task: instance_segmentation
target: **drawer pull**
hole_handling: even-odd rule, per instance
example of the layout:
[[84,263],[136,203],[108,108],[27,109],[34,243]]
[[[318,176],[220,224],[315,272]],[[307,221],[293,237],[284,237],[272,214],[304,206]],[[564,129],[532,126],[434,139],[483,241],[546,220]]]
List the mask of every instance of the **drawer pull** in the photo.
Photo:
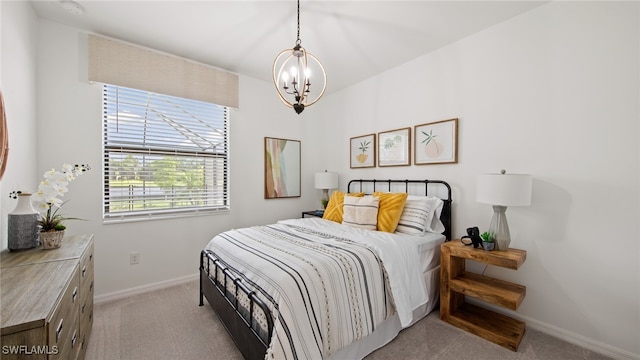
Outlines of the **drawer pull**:
[[59,338],[63,328],[63,320],[65,319],[60,319],[60,321],[57,327],[56,332],[56,342],[58,342]]
[[77,340],[77,335],[75,330],[74,329],[74,333],[73,333],[71,341],[71,344],[72,350],[75,346],[75,344]]
[[92,291],[93,290],[94,282],[92,281],[89,288],[89,291]]
[[74,304],[77,297],[78,292],[78,288],[76,287],[75,286],[72,296],[72,301]]
[[84,314],[86,306],[86,303],[82,305],[81,310],[81,314]]
[[86,266],[83,266],[82,273],[82,274],[83,279],[86,275]]
[[89,262],[91,262],[93,257],[93,254],[90,254],[89,257]]

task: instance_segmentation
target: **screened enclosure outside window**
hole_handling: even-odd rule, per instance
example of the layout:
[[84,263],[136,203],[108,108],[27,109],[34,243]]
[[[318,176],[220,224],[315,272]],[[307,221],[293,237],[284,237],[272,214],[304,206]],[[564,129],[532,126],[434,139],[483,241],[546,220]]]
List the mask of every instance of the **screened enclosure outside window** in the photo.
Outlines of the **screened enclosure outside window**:
[[103,85],[104,172],[104,219],[124,219],[147,218],[159,216],[196,214],[202,212],[229,210],[228,184],[228,108],[213,104],[111,85]]

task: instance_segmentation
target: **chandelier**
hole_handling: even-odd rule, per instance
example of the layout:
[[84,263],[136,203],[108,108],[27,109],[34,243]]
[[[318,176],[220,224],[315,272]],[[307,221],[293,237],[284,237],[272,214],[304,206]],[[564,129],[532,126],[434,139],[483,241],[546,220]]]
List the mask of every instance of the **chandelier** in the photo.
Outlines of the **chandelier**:
[[[302,47],[300,37],[300,0],[297,0],[297,39],[294,48],[284,50],[278,54],[273,64],[272,74],[275,87],[279,97],[285,105],[295,110],[299,115],[305,108],[314,104],[323,96],[326,88],[326,74],[324,68],[318,59]],[[311,90],[312,80],[313,77],[314,91]],[[321,84],[316,83],[319,79],[323,79]]]

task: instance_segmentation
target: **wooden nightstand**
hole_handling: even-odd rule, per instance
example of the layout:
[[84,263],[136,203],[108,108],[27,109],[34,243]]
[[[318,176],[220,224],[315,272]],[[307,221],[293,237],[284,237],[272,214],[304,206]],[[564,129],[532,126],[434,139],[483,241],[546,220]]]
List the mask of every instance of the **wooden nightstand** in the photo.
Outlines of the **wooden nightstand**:
[[323,217],[324,211],[325,210],[313,210],[309,211],[303,211],[301,217],[304,218],[305,218],[305,216],[319,217]]
[[513,310],[518,308],[526,294],[526,287],[521,285],[465,271],[465,258],[488,264],[516,270],[526,261],[526,251],[510,248],[505,251],[487,251],[466,246],[457,240],[441,244],[440,319],[516,352],[525,332],[525,323],[521,321],[476,305],[465,302],[465,296],[470,296],[476,299]]

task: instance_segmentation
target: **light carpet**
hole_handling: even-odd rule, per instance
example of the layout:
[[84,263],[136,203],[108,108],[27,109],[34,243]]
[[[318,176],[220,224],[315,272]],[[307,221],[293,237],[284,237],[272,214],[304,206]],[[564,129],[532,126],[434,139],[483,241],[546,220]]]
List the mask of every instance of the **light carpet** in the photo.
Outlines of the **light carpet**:
[[[242,356],[213,311],[205,301],[205,306],[198,306],[199,286],[197,280],[186,283],[94,306],[94,322],[86,356],[87,360],[171,360],[175,359],[194,360],[242,360]],[[404,330],[390,343],[368,356],[365,360],[400,359],[448,360],[486,360],[507,359],[530,360],[603,360],[610,358],[528,328],[517,352],[513,352],[441,321],[437,309],[410,328]]]

